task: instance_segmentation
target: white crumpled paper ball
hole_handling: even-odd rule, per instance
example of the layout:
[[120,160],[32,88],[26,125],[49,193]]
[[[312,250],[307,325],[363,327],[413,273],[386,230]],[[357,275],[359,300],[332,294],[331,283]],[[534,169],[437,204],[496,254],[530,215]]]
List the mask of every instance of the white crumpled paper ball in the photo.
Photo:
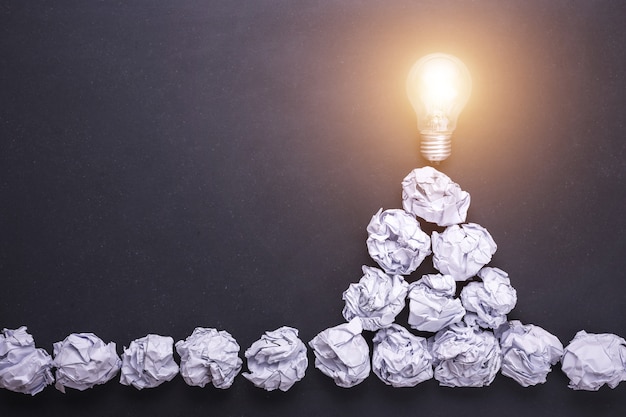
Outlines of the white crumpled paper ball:
[[478,324],[482,327],[496,329],[507,321],[506,315],[515,307],[517,299],[516,291],[510,284],[510,280],[507,273],[498,268],[484,267],[478,272],[478,276],[482,281],[471,282],[462,289],[460,296],[462,303],[466,310],[477,314],[478,318]]
[[492,256],[496,251],[497,246],[490,234],[484,227],[474,223],[450,226],[441,233],[433,231],[432,238],[433,264],[437,270],[444,274],[451,275],[457,281],[464,281],[471,277],[475,276],[478,271],[491,260]]
[[427,342],[425,338],[413,335],[406,329],[393,323],[390,327],[379,330],[373,339],[373,346],[372,368],[374,373],[386,384],[395,387],[412,387],[433,377],[432,357],[428,350]]
[[[452,324],[449,328],[442,330],[435,335],[429,343],[435,369],[434,376],[441,386],[456,387],[481,387],[491,385],[501,365],[501,351],[498,341],[491,331],[482,330],[477,326],[469,325],[464,322]],[[473,323],[472,317],[467,322]],[[469,312],[468,316],[473,316]]]
[[596,334],[579,331],[569,345],[565,347],[563,356],[561,360],[563,372],[567,375],[570,380],[569,387],[575,390],[597,391],[602,385],[606,384],[611,388],[615,388],[622,381],[626,380],[626,340],[614,334]]
[[548,374],[551,370],[551,366],[555,364],[560,360],[563,353],[563,346],[557,337],[540,327],[531,324],[523,325],[520,321],[515,320],[508,322],[499,338],[503,357],[501,369],[502,374],[513,379],[524,387],[545,383]]
[[65,392],[65,387],[73,388],[81,391],[109,381],[118,373],[122,363],[116,352],[116,344],[112,342],[106,344],[93,333],[75,333],[70,335],[62,341],[54,343],[53,347],[54,353],[53,365],[56,369],[56,381],[55,386],[60,392]]
[[364,330],[374,331],[389,326],[394,322],[395,318],[404,308],[408,285],[402,276],[398,275],[390,276],[377,268],[362,266],[363,276],[358,283],[352,283],[343,294],[345,305],[343,312],[344,318],[349,321],[356,317],[360,317]]
[[449,275],[431,274],[429,275],[423,275],[421,279],[413,283],[409,287],[408,295],[409,301],[409,313],[408,322],[411,328],[422,331],[436,332],[449,325],[458,322],[462,320],[466,312],[458,298],[453,298],[456,291],[456,281]]
[[465,222],[470,202],[470,194],[464,191],[446,175],[429,166],[414,169],[402,180],[402,189],[403,207],[406,212],[413,214],[429,222],[442,226],[448,226]]
[[425,258],[431,254],[430,243],[430,237],[421,230],[419,222],[411,215],[400,209],[391,209],[383,211],[382,207],[372,218],[367,228],[368,235],[367,246],[369,254],[381,267],[387,274],[394,274],[407,275],[415,271]]
[[361,334],[362,328],[360,319],[355,318],[349,322],[324,330],[308,343],[315,353],[315,366],[324,374],[333,379],[338,386],[345,388],[350,388],[362,382],[368,377],[371,370],[369,354],[369,348],[366,341]]
[[241,370],[243,362],[239,356],[240,346],[228,331],[219,331],[213,328],[207,328],[197,327],[189,337],[176,343],[176,350],[181,358],[180,365],[180,374],[188,385],[203,387],[208,383],[212,383],[215,388],[226,389],[231,386],[236,376]]
[[15,392],[34,395],[40,392],[54,381],[51,371],[52,365],[52,358],[44,349],[36,348],[33,337],[27,331],[27,327],[23,326],[15,330],[4,329],[0,337],[0,387]]
[[305,344],[298,338],[298,330],[291,327],[284,326],[276,330],[267,332],[246,350],[245,355],[250,373],[241,374],[256,386],[269,391],[277,389],[285,392],[304,377],[308,364]]
[[179,367],[174,360],[173,355],[173,338],[168,336],[163,336],[152,334],[146,336],[135,340],[131,342],[128,348],[125,348],[122,356],[122,362],[120,383],[124,385],[131,385],[140,390],[146,388],[153,388],[173,379],[179,371]]

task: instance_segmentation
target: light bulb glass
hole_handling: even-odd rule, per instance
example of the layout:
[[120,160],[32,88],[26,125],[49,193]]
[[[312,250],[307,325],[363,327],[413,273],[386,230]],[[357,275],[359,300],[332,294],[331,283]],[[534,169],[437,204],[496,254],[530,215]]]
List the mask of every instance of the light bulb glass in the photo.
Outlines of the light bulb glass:
[[421,136],[420,148],[424,157],[431,162],[439,162],[447,158],[451,152],[451,141],[452,133],[456,128],[458,117],[468,100],[471,93],[472,84],[471,77],[467,68],[459,59],[451,55],[440,53],[435,53],[423,57],[414,64],[409,73],[406,85],[408,97],[416,113],[418,129]]

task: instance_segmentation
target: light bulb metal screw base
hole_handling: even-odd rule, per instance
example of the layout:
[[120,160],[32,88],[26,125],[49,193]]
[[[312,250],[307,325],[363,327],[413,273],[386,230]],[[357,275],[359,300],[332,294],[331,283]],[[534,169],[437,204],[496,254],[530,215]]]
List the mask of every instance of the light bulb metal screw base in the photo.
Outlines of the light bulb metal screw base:
[[421,133],[420,150],[423,156],[429,161],[434,163],[438,163],[449,157],[451,153],[451,141],[452,133],[447,133],[434,132],[432,133]]

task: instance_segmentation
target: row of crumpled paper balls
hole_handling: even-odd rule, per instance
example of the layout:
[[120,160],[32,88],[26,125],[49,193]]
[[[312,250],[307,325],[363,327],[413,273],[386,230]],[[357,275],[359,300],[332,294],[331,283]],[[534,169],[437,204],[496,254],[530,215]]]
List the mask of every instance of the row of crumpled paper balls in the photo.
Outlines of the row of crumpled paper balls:
[[[197,327],[191,335],[175,344],[176,350],[180,357],[180,366],[175,362],[173,354],[174,342],[171,337],[151,334],[131,342],[119,358],[114,342],[107,343],[92,333],[74,333],[54,345],[54,359],[43,349],[35,347],[34,339],[27,331],[26,326],[13,330],[5,329],[0,335],[0,387],[13,391],[34,395],[56,380],[55,387],[63,393],[67,387],[81,391],[109,381],[120,373],[120,384],[133,386],[138,389],[153,388],[171,380],[179,373],[188,385],[203,387],[210,383],[216,388],[225,389],[230,387],[241,370],[243,362],[239,356],[240,346],[229,332],[210,328]],[[281,389],[285,391],[303,377],[308,364],[305,345],[298,337],[297,329],[285,326],[273,331],[267,332],[245,352],[250,372],[242,375],[256,385],[267,390]],[[55,368],[55,378],[51,372]]]
[[[495,334],[478,327],[474,314],[468,313],[462,322],[452,324],[428,339],[413,334],[401,326],[393,323],[377,331],[373,340],[373,354],[370,362],[369,346],[362,334],[361,320],[357,317],[348,322],[322,331],[309,343],[315,354],[315,366],[342,387],[350,388],[364,381],[372,370],[384,383],[396,387],[412,387],[434,377],[443,387],[481,387],[491,384],[499,370],[525,387],[544,382],[554,363],[560,361],[573,389],[596,390],[605,384],[613,388],[626,378],[623,360],[626,350],[626,340],[612,334],[591,334],[581,331],[564,350],[556,337],[537,326],[510,321]],[[81,391],[109,381],[121,370],[120,383],[140,389],[155,387],[174,378],[179,372],[188,385],[203,387],[209,383],[220,389],[229,388],[242,367],[238,345],[228,332],[205,328],[196,328],[191,336],[175,344],[181,358],[180,368],[174,360],[171,337],[151,335],[133,341],[120,360],[113,342],[106,344],[92,333],[75,333],[54,345],[55,360],[43,349],[35,347],[34,340],[24,327],[14,330],[5,329],[0,336],[0,387],[17,392],[35,395],[54,382],[51,370],[56,367],[56,387],[64,393],[66,386]],[[308,366],[307,351],[294,328],[285,326],[273,331],[268,331],[245,352],[250,372],[242,374],[256,386],[271,391],[277,389],[286,391],[303,378]]]
[[[626,340],[611,334],[589,334],[581,330],[565,349],[557,338],[539,327],[505,319],[518,300],[507,274],[498,268],[486,267],[496,249],[495,243],[485,228],[472,223],[464,224],[469,203],[469,195],[442,173],[428,167],[414,170],[403,181],[403,210],[379,210],[368,226],[367,249],[383,270],[364,266],[362,279],[344,292],[345,307],[343,313],[348,322],[322,331],[309,344],[315,353],[315,366],[341,386],[348,388],[359,384],[373,371],[384,383],[398,387],[414,386],[433,377],[442,385],[476,387],[490,385],[499,370],[524,386],[544,383],[552,365],[560,361],[573,389],[596,390],[605,384],[613,388],[625,378]],[[56,367],[56,388],[64,392],[66,387],[82,390],[107,382],[121,371],[120,383],[141,389],[155,387],[174,378],[179,372],[188,385],[204,387],[208,382],[221,389],[229,388],[242,367],[238,344],[228,332],[198,327],[188,338],[174,344],[181,359],[180,366],[173,359],[173,338],[151,334],[131,342],[120,360],[113,342],[106,344],[92,333],[76,333],[54,344],[54,361],[45,350],[36,348],[32,336],[22,327],[15,330],[5,329],[0,336],[0,388],[35,395],[54,381],[51,370]],[[308,363],[305,346],[296,329],[285,326],[266,333],[245,352],[250,372],[242,374],[257,386],[269,390],[287,390],[304,377]],[[432,252],[434,266],[442,273],[426,275],[409,285],[402,276],[412,273]],[[415,335],[393,321],[409,298],[409,325],[416,330],[437,333],[427,338]],[[442,233],[433,232],[432,238],[422,231],[416,217],[447,227]],[[363,329],[377,332],[373,339],[373,353],[371,359],[368,344],[362,335]],[[471,280],[460,292],[460,298],[455,298],[456,282]]]

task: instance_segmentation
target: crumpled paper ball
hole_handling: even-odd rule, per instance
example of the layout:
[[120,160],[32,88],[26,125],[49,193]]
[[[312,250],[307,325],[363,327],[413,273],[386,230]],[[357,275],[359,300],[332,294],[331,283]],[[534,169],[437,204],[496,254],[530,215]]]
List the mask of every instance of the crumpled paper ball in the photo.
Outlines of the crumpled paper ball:
[[54,343],[53,347],[54,355],[53,365],[56,369],[56,379],[55,388],[64,393],[66,387],[72,388],[82,391],[97,385],[106,383],[118,373],[122,363],[116,352],[116,344],[112,342],[106,344],[93,333],[75,333],[70,335],[62,341]]
[[563,346],[557,337],[540,327],[530,324],[524,325],[519,321],[512,319],[504,328],[499,337],[502,354],[502,363],[501,370],[502,374],[513,379],[524,387],[545,383],[548,374],[551,370],[551,366],[559,362],[563,353]]
[[474,223],[450,226],[441,233],[433,231],[432,238],[433,264],[439,272],[453,276],[456,281],[464,281],[471,277],[475,276],[478,271],[491,260],[492,256],[496,251],[497,246],[490,234],[484,227]]
[[386,384],[395,387],[412,387],[433,377],[432,357],[428,350],[427,342],[425,338],[413,335],[407,329],[393,323],[390,327],[379,330],[373,338],[373,346],[372,368],[374,373]]
[[354,318],[349,322],[324,330],[312,339],[309,343],[315,354],[315,367],[328,377],[332,378],[337,385],[344,388],[350,388],[364,381],[369,375],[371,368],[369,354],[369,348],[366,341],[361,334],[363,330],[360,319]]
[[431,254],[430,243],[430,237],[421,230],[419,222],[411,215],[400,209],[391,209],[383,211],[382,207],[372,218],[367,228],[368,235],[367,246],[369,254],[381,267],[387,274],[394,274],[407,275],[415,271],[425,258]]
[[496,329],[507,321],[506,315],[515,307],[517,299],[516,291],[510,284],[510,280],[507,273],[498,268],[484,267],[478,272],[478,276],[482,281],[471,282],[462,289],[460,296],[463,305],[467,311],[475,312],[478,317],[478,324],[482,327]]
[[374,331],[391,325],[394,321],[396,316],[401,312],[405,305],[405,300],[408,288],[408,284],[401,275],[390,276],[377,268],[362,266],[363,276],[358,283],[352,283],[343,294],[345,305],[343,312],[344,318],[349,321],[356,317],[360,317],[364,330]]
[[409,287],[408,295],[409,301],[409,313],[408,322],[411,328],[422,331],[436,332],[449,325],[458,322],[462,320],[466,312],[458,298],[453,298],[456,291],[456,282],[452,276],[448,275],[434,274],[423,275],[421,279],[413,283]]
[[122,356],[122,362],[120,383],[124,385],[131,385],[140,390],[146,388],[153,388],[173,379],[178,374],[179,368],[173,357],[173,345],[174,341],[172,337],[149,334],[146,336],[135,340],[131,342],[128,348],[124,348]]
[[286,391],[303,378],[308,365],[306,346],[298,337],[298,330],[291,327],[284,326],[276,330],[267,332],[246,350],[245,355],[250,373],[243,373],[244,377],[260,388],[270,391],[277,389]]
[[429,222],[442,226],[448,226],[465,222],[470,202],[470,194],[464,191],[446,175],[429,166],[414,169],[402,180],[402,189],[403,207],[405,211],[415,215]]
[[36,348],[33,337],[27,331],[27,327],[23,326],[15,330],[4,329],[0,337],[0,387],[12,391],[27,394],[34,395],[40,392],[54,381],[51,371],[52,365],[52,358],[44,349]]
[[[464,321],[459,323],[452,324],[449,328],[439,331],[429,342],[431,353],[435,367],[434,376],[441,386],[456,387],[481,387],[491,385],[501,365],[501,351],[498,341],[491,331],[482,330],[478,326],[470,325]],[[473,313],[468,313],[468,322],[472,323],[471,317]]]
[[180,365],[180,374],[188,385],[203,387],[208,383],[212,383],[215,388],[226,389],[231,386],[236,376],[241,370],[243,362],[239,356],[240,346],[228,331],[219,331],[213,328],[207,328],[197,327],[189,337],[176,343],[176,350],[181,358]]
[[567,375],[570,380],[569,387],[575,390],[597,391],[602,385],[606,384],[613,389],[622,381],[626,380],[626,340],[614,334],[598,334],[588,333],[583,330],[578,332],[574,338],[565,349],[561,360],[563,372]]

